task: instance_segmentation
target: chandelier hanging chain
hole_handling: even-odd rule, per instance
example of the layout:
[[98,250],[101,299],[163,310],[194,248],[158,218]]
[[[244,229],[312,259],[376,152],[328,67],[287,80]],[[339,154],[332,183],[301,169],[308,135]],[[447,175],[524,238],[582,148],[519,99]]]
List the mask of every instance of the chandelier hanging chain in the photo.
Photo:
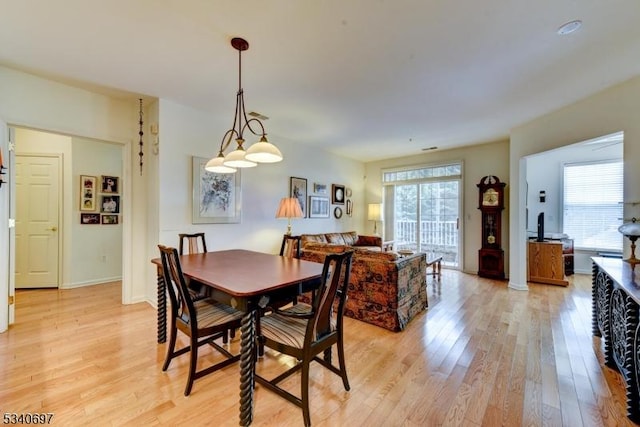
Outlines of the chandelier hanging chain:
[[141,97],[139,100],[139,158],[140,174],[142,177],[143,165],[143,155],[144,157],[143,148],[143,133],[144,135],[143,128],[143,101]]

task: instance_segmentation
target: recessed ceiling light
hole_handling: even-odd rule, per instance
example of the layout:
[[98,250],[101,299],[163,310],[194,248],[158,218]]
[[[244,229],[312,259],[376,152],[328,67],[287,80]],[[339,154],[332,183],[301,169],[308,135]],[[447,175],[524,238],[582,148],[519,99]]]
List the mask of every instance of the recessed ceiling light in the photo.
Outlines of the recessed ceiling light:
[[567,35],[572,33],[580,29],[582,25],[582,21],[580,20],[575,20],[568,22],[559,27],[557,31],[557,34],[562,35]]

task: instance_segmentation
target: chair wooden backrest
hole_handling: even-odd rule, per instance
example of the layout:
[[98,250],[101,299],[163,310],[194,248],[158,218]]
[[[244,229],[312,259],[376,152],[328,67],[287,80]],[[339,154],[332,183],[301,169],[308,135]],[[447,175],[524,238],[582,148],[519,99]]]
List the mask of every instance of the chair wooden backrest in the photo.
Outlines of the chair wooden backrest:
[[300,253],[301,235],[293,236],[285,234],[283,237],[282,243],[279,255],[292,258],[300,258]]
[[185,254],[183,250],[184,250],[184,245],[185,239],[187,242],[188,254],[201,253],[207,252],[205,237],[205,233],[202,232],[198,233],[191,233],[193,234],[183,233],[179,234],[179,254],[181,255]]
[[174,319],[178,319],[193,328],[197,327],[196,314],[193,301],[183,274],[179,258],[178,251],[174,248],[161,245],[157,245],[160,251],[163,270],[163,276],[169,295],[171,303],[171,311]]
[[[322,283],[316,293],[312,306],[313,319],[307,325],[307,330],[305,336],[305,346],[310,345],[313,341],[321,339],[325,336],[335,332],[341,333],[342,329],[343,316],[347,295],[353,251],[348,251],[343,253],[329,254],[326,255],[322,274]],[[336,329],[332,330],[331,321],[333,316],[334,304],[337,296],[338,302],[336,316]]]

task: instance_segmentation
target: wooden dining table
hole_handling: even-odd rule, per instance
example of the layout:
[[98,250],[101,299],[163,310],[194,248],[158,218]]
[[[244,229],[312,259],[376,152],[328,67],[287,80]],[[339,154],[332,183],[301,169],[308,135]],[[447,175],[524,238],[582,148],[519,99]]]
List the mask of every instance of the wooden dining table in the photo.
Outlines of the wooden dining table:
[[[184,276],[192,281],[196,281],[210,288],[212,298],[244,312],[241,324],[240,392],[240,425],[245,426],[251,424],[253,417],[253,394],[255,382],[255,366],[256,312],[259,307],[264,307],[272,300],[279,300],[317,287],[322,273],[322,264],[276,255],[240,249],[235,249],[179,256]],[[158,343],[166,342],[166,288],[162,273],[162,266],[160,258],[156,258],[151,261],[158,267],[157,290],[158,294]]]

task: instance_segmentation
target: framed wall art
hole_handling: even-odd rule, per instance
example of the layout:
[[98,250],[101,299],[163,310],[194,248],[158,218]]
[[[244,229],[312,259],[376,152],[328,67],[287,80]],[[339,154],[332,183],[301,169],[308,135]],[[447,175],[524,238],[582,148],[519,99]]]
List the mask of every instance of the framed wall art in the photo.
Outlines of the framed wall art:
[[308,215],[307,211],[308,211],[306,202],[307,200],[307,180],[303,178],[291,177],[290,180],[290,197],[298,199],[304,218]]
[[345,202],[345,187],[344,185],[332,184],[332,203],[335,204],[344,204]]
[[118,215],[110,214],[105,214],[101,215],[101,223],[104,224],[113,225],[117,225],[119,222],[119,217]]
[[326,184],[316,183],[314,183],[313,189],[315,194],[327,194],[327,188]]
[[329,197],[313,196],[309,196],[309,218],[329,218]]
[[108,193],[119,194],[119,178],[112,176],[101,176],[101,187],[102,193]]
[[120,212],[120,196],[110,195],[103,195],[101,198],[101,212],[105,213],[116,214]]
[[195,156],[192,159],[192,223],[196,224],[205,223],[241,223],[241,174],[240,170],[232,174],[222,174],[206,171],[204,168],[209,159]]
[[96,211],[96,182],[97,178],[94,176],[80,175],[80,211]]
[[98,213],[81,213],[81,221],[80,219],[81,224],[91,225],[100,224],[100,214]]

